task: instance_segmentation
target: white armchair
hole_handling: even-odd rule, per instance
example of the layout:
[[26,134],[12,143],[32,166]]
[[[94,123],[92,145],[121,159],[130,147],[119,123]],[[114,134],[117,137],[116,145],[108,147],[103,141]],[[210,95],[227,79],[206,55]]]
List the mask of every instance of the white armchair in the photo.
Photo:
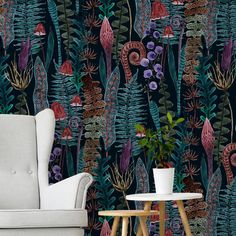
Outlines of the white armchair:
[[48,180],[48,163],[53,142],[55,123],[54,114],[50,109],[46,109],[35,116],[13,115],[0,115],[0,235],[7,236],[79,236],[84,235],[84,229],[87,225],[87,212],[85,208],[87,190],[92,182],[91,174],[85,173],[78,174],[53,185],[49,185]]

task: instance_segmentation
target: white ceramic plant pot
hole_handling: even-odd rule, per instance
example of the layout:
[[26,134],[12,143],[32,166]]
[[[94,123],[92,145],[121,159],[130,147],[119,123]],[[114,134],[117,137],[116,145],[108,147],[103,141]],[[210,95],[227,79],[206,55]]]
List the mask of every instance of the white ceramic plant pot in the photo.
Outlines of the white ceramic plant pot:
[[161,169],[157,168],[154,168],[153,171],[154,178],[156,191],[157,194],[171,194],[173,193],[174,175],[175,169],[173,168],[165,168]]

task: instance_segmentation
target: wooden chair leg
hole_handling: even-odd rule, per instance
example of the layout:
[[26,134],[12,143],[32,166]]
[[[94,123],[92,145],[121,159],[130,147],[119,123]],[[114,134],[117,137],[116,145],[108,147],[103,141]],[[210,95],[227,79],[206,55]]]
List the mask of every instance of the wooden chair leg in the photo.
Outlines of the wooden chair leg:
[[128,232],[128,228],[129,218],[127,217],[123,217],[122,224],[122,236],[127,236]]
[[[151,209],[152,202],[145,202],[144,209],[144,210],[148,211],[152,210]],[[141,226],[139,223],[137,234],[137,236],[142,236],[142,231]],[[145,222],[147,219],[147,217],[144,217]]]
[[159,204],[160,215],[159,216],[160,221],[159,224],[160,222],[159,226],[160,236],[165,236],[165,203],[164,201],[160,201]]
[[111,236],[116,236],[119,223],[120,217],[114,217],[113,226],[112,227]]
[[182,200],[178,200],[177,202],[176,200],[178,208],[182,221],[186,235],[187,236],[192,236],[190,228],[187,217],[184,207],[183,201]]
[[149,236],[149,235],[146,223],[146,217],[139,217],[139,219],[142,231],[143,235],[144,236]]

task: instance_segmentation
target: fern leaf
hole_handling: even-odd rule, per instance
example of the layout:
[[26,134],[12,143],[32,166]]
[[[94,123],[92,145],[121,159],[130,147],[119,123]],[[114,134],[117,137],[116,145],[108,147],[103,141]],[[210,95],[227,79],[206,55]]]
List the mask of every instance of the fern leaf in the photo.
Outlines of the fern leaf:
[[45,69],[42,60],[39,58],[41,57],[37,57],[35,61],[34,68],[35,86],[33,94],[34,109],[35,113],[36,114],[44,109],[49,107],[48,97],[48,88],[47,73]]
[[54,40],[53,33],[51,30],[48,37],[47,46],[47,52],[45,66],[46,71],[48,71],[49,67],[53,57],[54,51]]
[[217,20],[217,38],[219,42],[219,47],[220,45],[222,50],[223,48],[223,46],[226,40],[228,40],[231,36],[234,42],[236,39],[236,14],[235,16],[236,8],[236,3],[235,1],[227,0],[219,0],[217,4],[218,9]]
[[57,64],[60,65],[62,64],[62,60],[61,43],[61,38],[59,26],[58,17],[57,9],[56,5],[55,0],[47,0],[48,10],[54,26],[56,34],[57,40],[57,46],[58,56],[58,60]]
[[10,1],[5,1],[3,5],[1,6],[2,12],[0,16],[0,22],[1,20],[0,29],[0,36],[1,36],[4,49],[7,50],[9,46],[14,39],[15,38],[14,27],[15,8],[13,0],[8,0]]
[[42,41],[41,37],[43,36],[38,36],[34,34],[34,31],[38,23],[44,23],[45,12],[44,7],[46,5],[39,0],[16,0],[15,3],[15,18],[14,22],[15,38],[16,46],[19,51],[22,42],[26,42],[29,37],[32,44],[31,50],[32,54],[36,54],[38,53],[40,49],[40,45],[42,45]]
[[12,101],[13,103],[14,97],[15,96],[11,95],[13,89],[10,85],[9,81],[7,80],[6,71],[7,67],[6,60],[8,57],[0,57],[0,114],[9,114],[13,107]]
[[236,219],[235,215],[236,209],[236,180],[234,179],[232,183],[230,185],[226,186],[226,189],[221,191],[220,196],[220,204],[218,208],[217,209],[217,231],[216,236],[235,235],[236,233]]
[[219,207],[219,194],[222,182],[222,177],[220,168],[219,167],[213,175],[211,179],[207,190],[206,201],[208,205],[208,210],[207,225],[206,230],[207,228],[207,235],[209,235],[216,236],[217,214],[217,210]]
[[116,121],[116,125],[117,143],[118,143],[117,147],[121,150],[124,144],[130,139],[131,139],[133,149],[132,150],[132,155],[140,155],[141,150],[138,144],[138,140],[136,134],[135,125],[138,123],[142,124],[145,120],[145,113],[146,113],[144,108],[146,107],[143,97],[142,87],[137,82],[138,71],[129,82],[125,84],[125,88],[120,89],[118,93],[118,112]]
[[184,71],[186,59],[185,56],[185,45],[181,50],[181,54],[179,67],[178,74],[178,79],[176,88],[177,90],[177,115],[180,116],[181,112],[181,91],[182,79]]
[[73,21],[72,19],[74,15],[74,12],[71,10],[72,2],[71,0],[58,0],[57,11],[58,9],[58,18],[60,23],[59,25],[61,33],[62,41],[64,45],[67,55],[68,57],[73,44],[73,34],[74,32]]
[[17,104],[16,102],[15,107],[16,111],[15,114],[28,115],[29,115],[29,111],[27,101],[27,94],[24,92],[21,93],[21,94],[17,96]]
[[104,100],[106,104],[105,109],[105,119],[106,123],[105,125],[105,129],[103,133],[103,137],[105,145],[105,149],[108,150],[115,141],[116,139],[115,127],[115,123],[117,112],[117,95],[120,82],[120,74],[119,67],[116,67],[114,71],[112,73],[108,81],[107,80],[106,92],[105,90]]
[[[110,157],[101,157],[97,158],[97,164],[98,162],[97,168],[94,169],[95,176],[94,177],[95,182],[95,186],[97,190],[98,191],[96,195],[99,203],[102,209],[107,210],[112,210],[115,208],[114,203],[116,199],[113,195],[114,191],[114,189],[110,180],[110,175],[108,171],[108,170],[110,166],[109,165]],[[112,219],[111,217],[107,219],[108,221]]]
[[135,0],[136,12],[136,14],[134,24],[134,29],[137,33],[141,39],[143,38],[145,30],[148,28],[151,14],[151,4],[150,0]]
[[[160,131],[161,126],[160,121],[159,108],[155,102],[154,101],[150,101],[149,103],[150,113],[152,117],[153,121],[157,131]],[[158,136],[161,140],[161,134],[162,133],[158,132]]]
[[196,69],[197,73],[198,72],[197,76],[198,82],[198,86],[200,89],[199,96],[200,94],[200,101],[202,105],[201,110],[205,116],[201,116],[201,120],[205,120],[207,117],[209,121],[210,120],[216,116],[215,112],[216,105],[215,103],[217,99],[217,95],[216,97],[215,92],[216,89],[213,83],[210,79],[209,76],[208,71],[210,67],[209,61],[211,58],[211,56],[208,56],[204,57],[200,57],[199,60],[199,65]]
[[115,38],[114,40],[113,49],[114,56],[113,57],[116,61],[118,63],[120,59],[120,53],[121,49],[127,40],[127,38],[126,34],[128,31],[128,27],[126,26],[129,21],[127,5],[126,0],[119,0],[116,4],[118,10],[117,11],[116,10],[114,15],[115,19],[112,23],[112,26]]
[[231,119],[230,114],[228,103],[228,92],[223,92],[225,93],[220,96],[220,101],[218,107],[219,109],[216,115],[216,117],[217,121],[215,122],[213,126],[215,131],[215,143],[214,154],[214,158],[218,163],[219,165],[221,162],[221,155],[224,148],[230,141],[228,135],[230,131],[228,127],[230,127],[231,123]]

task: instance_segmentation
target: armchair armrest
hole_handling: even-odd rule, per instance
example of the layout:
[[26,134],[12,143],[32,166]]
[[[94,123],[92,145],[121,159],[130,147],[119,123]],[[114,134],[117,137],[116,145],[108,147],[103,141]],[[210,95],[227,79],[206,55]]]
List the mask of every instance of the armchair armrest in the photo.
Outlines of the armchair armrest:
[[42,193],[40,201],[41,205],[41,209],[71,209],[78,208],[85,209],[87,191],[93,180],[91,175],[87,173],[80,173],[57,183],[49,186],[43,190],[43,195]]

